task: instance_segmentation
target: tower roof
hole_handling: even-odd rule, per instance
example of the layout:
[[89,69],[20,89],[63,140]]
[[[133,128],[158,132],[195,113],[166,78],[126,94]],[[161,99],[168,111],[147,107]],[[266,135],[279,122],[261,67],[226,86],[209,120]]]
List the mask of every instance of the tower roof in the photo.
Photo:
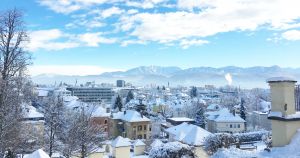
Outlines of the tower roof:
[[279,77],[274,77],[267,79],[268,84],[269,83],[276,82],[298,82],[296,80],[291,77],[286,77],[283,76]]

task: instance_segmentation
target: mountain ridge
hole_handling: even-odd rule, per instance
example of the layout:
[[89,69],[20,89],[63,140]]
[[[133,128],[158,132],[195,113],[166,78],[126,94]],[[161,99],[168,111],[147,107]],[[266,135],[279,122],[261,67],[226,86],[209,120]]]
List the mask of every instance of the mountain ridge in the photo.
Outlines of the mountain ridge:
[[291,76],[298,80],[300,79],[300,68],[282,68],[276,65],[268,67],[260,66],[246,67],[246,68],[234,66],[229,66],[217,68],[211,67],[195,67],[183,69],[179,67],[173,66],[142,66],[130,69],[125,71],[105,72],[101,74],[97,75],[91,75],[81,76],[77,75],[71,76],[50,74],[52,75],[38,75],[32,77],[33,81],[38,84],[50,84],[54,82],[65,82],[71,84],[76,80],[80,83],[84,83],[90,81],[94,81],[97,83],[115,83],[115,80],[122,79],[135,85],[144,85],[155,84],[159,85],[163,84],[166,85],[169,81],[173,85],[180,85],[189,86],[194,85],[198,86],[208,84],[213,84],[219,86],[226,85],[227,83],[224,76],[227,74],[231,75],[233,79],[233,85],[245,87],[249,88],[254,87],[267,87],[265,80],[268,78],[276,76]]

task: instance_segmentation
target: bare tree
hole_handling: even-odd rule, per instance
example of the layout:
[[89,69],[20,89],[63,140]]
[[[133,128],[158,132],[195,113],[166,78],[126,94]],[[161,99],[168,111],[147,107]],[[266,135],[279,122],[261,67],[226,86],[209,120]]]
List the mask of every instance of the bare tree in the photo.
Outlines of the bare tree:
[[65,146],[65,149],[64,154],[66,157],[77,156],[84,158],[88,156],[91,152],[97,148],[99,148],[101,144],[101,142],[105,136],[104,134],[104,130],[102,125],[96,122],[94,122],[92,115],[95,110],[95,106],[93,105],[83,105],[78,108],[76,112],[73,112],[73,114],[70,118],[70,120],[68,130],[66,134],[66,138],[64,142]]
[[22,19],[22,13],[16,9],[13,9],[0,13],[0,157],[3,157],[5,151],[9,151],[14,152],[18,147],[20,143],[20,135],[19,131],[20,125],[20,121],[22,118],[22,109],[21,107],[22,99],[24,99],[24,93],[22,93],[24,74],[26,67],[29,63],[30,56],[29,53],[23,50],[22,46],[28,39],[24,27],[24,23]]
[[45,124],[46,143],[49,155],[51,157],[54,151],[60,151],[61,146],[60,139],[62,133],[64,129],[64,126],[66,122],[65,118],[66,112],[66,108],[64,107],[62,98],[59,96],[52,95],[54,96],[49,97],[44,106]]

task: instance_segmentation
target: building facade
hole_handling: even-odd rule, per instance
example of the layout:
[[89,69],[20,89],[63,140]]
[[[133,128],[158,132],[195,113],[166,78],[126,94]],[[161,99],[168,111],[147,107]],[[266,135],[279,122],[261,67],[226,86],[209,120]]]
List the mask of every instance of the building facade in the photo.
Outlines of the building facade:
[[70,91],[72,96],[76,96],[78,97],[80,101],[85,102],[100,102],[111,103],[114,95],[114,90],[113,92],[112,88],[96,87],[68,87],[67,90]]

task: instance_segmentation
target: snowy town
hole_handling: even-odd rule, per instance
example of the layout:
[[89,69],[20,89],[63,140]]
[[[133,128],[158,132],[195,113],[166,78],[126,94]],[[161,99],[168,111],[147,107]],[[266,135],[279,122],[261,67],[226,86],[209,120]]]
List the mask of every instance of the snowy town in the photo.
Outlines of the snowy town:
[[262,0],[172,0],[0,0],[0,158],[283,158],[300,158],[300,66],[299,62],[300,20],[299,2],[279,0],[274,1]]

